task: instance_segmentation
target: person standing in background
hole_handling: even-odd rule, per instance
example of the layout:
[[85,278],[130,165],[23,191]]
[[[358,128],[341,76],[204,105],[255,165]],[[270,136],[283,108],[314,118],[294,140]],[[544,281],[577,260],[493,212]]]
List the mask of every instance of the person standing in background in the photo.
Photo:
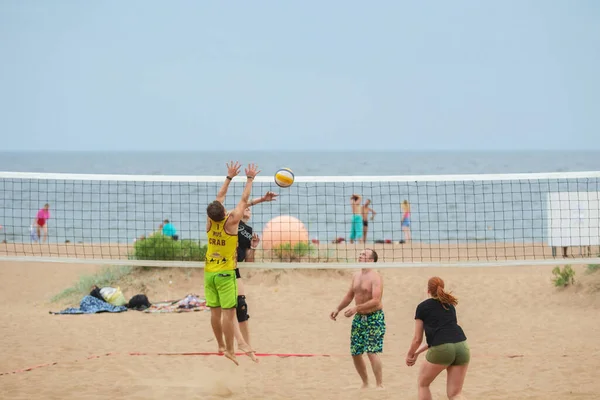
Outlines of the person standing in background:
[[404,235],[404,239],[399,242],[404,243],[411,241],[411,232],[410,228],[411,224],[411,218],[410,205],[408,200],[404,200],[401,205],[401,209],[403,213],[401,223],[401,227]]
[[[48,235],[47,226],[47,222],[50,218],[49,205],[50,204],[46,203],[43,208],[38,211],[34,224],[37,234],[37,239],[44,243],[47,239]],[[41,233],[43,230],[44,236],[42,241]]]
[[168,220],[170,219],[165,219],[163,222],[162,229],[162,233],[164,236],[171,237],[174,241],[178,240],[177,230],[176,229],[173,224]]
[[373,220],[376,214],[376,213],[371,207],[370,209],[371,200],[367,199],[362,207],[363,229],[363,236],[362,240],[364,244],[366,241],[368,230],[368,225],[369,213],[371,213],[371,220]]

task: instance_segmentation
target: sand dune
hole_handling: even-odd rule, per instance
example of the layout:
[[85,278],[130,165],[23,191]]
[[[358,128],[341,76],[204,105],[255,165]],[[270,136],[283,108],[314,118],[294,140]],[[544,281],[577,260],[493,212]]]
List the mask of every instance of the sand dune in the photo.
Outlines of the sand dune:
[[[215,350],[207,312],[175,314],[148,314],[130,311],[122,314],[76,315],[49,315],[48,311],[76,305],[77,301],[50,304],[48,299],[76,281],[79,275],[97,270],[96,266],[0,262],[0,334],[4,351],[0,361],[0,373],[51,362],[58,364],[0,377],[0,399],[102,399],[106,398],[157,399],[174,398],[193,399],[416,399],[417,367],[409,368],[404,365],[404,358],[412,333],[415,306],[423,299],[426,280],[433,275],[443,276],[449,288],[459,297],[459,321],[468,336],[473,356],[465,387],[465,396],[470,399],[595,399],[600,397],[600,381],[597,376],[600,352],[600,291],[600,276],[585,275],[582,267],[576,267],[578,286],[564,290],[555,290],[550,281],[552,267],[444,268],[387,269],[382,271],[385,281],[384,305],[388,326],[383,357],[386,392],[356,390],[360,382],[348,354],[350,321],[344,318],[332,323],[327,314],[337,305],[348,286],[351,271],[253,270],[245,273],[254,347],[260,352],[328,354],[332,357],[293,358],[263,357],[257,366],[243,356],[239,367],[218,356],[173,356],[155,355],[161,352],[209,352]],[[127,297],[136,294],[142,283],[151,301],[180,297],[190,292],[202,293],[202,271],[157,269],[138,274],[122,284]],[[433,384],[434,398],[445,398],[445,376]],[[130,352],[152,353],[144,356],[131,356]],[[108,353],[115,355],[86,359]]]

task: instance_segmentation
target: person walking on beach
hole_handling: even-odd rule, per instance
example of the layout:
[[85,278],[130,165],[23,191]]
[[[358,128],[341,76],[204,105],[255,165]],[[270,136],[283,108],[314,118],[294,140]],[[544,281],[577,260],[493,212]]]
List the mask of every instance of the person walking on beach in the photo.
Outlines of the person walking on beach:
[[363,232],[363,240],[362,238],[363,243],[366,243],[368,230],[368,225],[369,213],[371,213],[371,220],[373,220],[376,214],[376,212],[371,208],[370,207],[371,200],[367,199],[362,207],[361,212],[362,216]]
[[401,227],[404,235],[404,239],[399,242],[402,243],[409,242],[411,239],[411,232],[410,228],[411,224],[411,218],[410,205],[408,200],[404,200],[401,205],[402,214]]
[[236,339],[240,334],[246,343],[251,346],[248,322],[249,317],[244,285],[239,268],[239,262],[254,262],[255,251],[260,241],[258,234],[254,233],[252,227],[248,223],[252,215],[251,207],[261,203],[274,201],[278,195],[273,192],[268,191],[264,196],[251,200],[244,211],[242,219],[239,224],[238,231],[238,239],[237,258],[238,266],[235,270],[237,281],[237,285],[238,291],[236,312],[237,316],[236,333]]
[[352,303],[355,299],[355,306],[345,311],[344,316],[353,318],[350,339],[350,349],[354,365],[362,381],[362,388],[368,388],[368,377],[366,365],[362,354],[367,353],[376,381],[377,388],[383,388],[382,363],[379,355],[383,350],[383,344],[386,327],[382,304],[383,288],[383,281],[379,273],[371,268],[372,264],[378,261],[378,254],[372,249],[366,249],[359,253],[358,262],[366,264],[364,268],[354,274],[348,291],[336,309],[330,313],[330,318],[335,322],[339,313]]
[[178,240],[177,230],[176,230],[175,226],[171,223],[169,219],[165,219],[163,222],[161,229],[163,235],[171,238],[176,241]]
[[[50,218],[50,214],[49,209],[50,207],[48,203],[46,203],[43,208],[38,211],[34,224],[37,234],[37,238],[42,242],[46,242],[48,236],[47,223]],[[43,241],[41,234],[42,230],[44,234]]]
[[[218,344],[218,351],[238,365],[234,349],[235,325],[237,301],[237,284],[235,270],[237,265],[238,229],[239,223],[247,206],[254,178],[260,172],[255,164],[249,164],[245,171],[247,179],[241,198],[234,210],[227,212],[224,206],[224,202],[230,183],[234,177],[238,175],[241,165],[237,162],[231,162],[227,164],[228,174],[214,201],[207,206],[207,222],[206,229],[208,238],[204,274],[204,288],[207,306],[211,309],[211,325]],[[243,341],[243,338],[238,338],[238,347],[256,362],[258,361],[249,345]]]
[[361,200],[361,196],[354,193],[351,197],[351,204],[352,214],[351,218],[350,243],[354,243],[355,240],[359,241],[362,237],[363,233],[362,229],[363,225],[362,211]]
[[[470,360],[470,351],[465,334],[457,322],[456,307],[458,300],[444,289],[444,281],[438,277],[434,277],[428,280],[427,292],[430,298],[420,303],[416,308],[414,336],[406,356],[406,365],[414,366],[420,353],[428,349],[424,362],[419,373],[418,384],[418,400],[428,400],[432,398],[429,386],[433,381],[443,370],[447,370],[447,382],[446,391],[449,399],[460,399],[465,378]],[[426,343],[421,345],[424,332],[426,337]]]

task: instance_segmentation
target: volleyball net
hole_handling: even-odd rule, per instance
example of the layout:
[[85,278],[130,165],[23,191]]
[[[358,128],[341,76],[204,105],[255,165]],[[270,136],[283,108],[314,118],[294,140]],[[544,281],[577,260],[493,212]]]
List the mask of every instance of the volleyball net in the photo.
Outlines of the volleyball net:
[[[463,265],[468,266],[583,263],[600,263],[600,172],[520,174],[412,176],[299,176],[290,188],[279,188],[265,172],[255,179],[250,199],[258,199],[270,191],[278,194],[277,200],[253,205],[247,223],[259,237],[254,264],[248,263],[243,267],[284,268],[354,268],[361,249],[372,248],[379,254],[378,267]],[[100,175],[0,172],[0,260],[195,267],[203,267],[206,251],[206,207],[215,197],[226,176],[197,176]],[[225,204],[226,209],[234,209],[241,196],[246,177],[235,177],[230,185]]]

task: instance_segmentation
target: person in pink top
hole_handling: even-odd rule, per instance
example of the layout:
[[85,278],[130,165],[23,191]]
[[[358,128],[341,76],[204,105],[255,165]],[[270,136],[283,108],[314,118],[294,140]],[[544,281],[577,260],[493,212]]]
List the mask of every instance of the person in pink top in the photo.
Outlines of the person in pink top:
[[47,222],[49,218],[50,220],[49,204],[45,204],[43,208],[39,210],[36,217],[35,224],[37,232],[37,236],[41,241],[41,232],[43,229],[44,235],[43,243],[47,240]]

